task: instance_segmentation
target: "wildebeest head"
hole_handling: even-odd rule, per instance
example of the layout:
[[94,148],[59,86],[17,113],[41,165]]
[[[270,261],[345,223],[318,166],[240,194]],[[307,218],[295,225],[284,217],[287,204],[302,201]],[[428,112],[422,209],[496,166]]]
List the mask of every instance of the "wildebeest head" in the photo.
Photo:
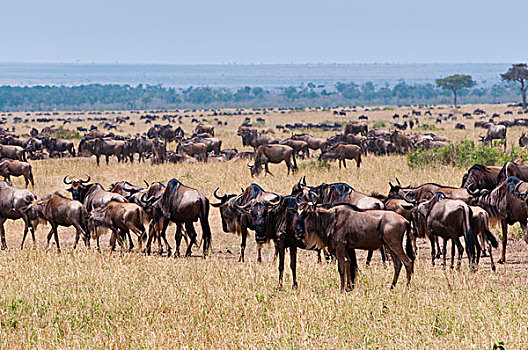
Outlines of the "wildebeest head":
[[313,202],[305,202],[299,204],[298,208],[298,212],[297,219],[295,225],[295,239],[303,240],[306,236],[306,220],[308,217],[316,215],[316,204]]
[[66,190],[72,193],[72,198],[81,202],[82,202],[86,193],[90,186],[85,185],[91,180],[89,179],[91,179],[89,175],[85,175],[87,176],[87,180],[80,180],[82,179],[68,181],[68,179],[69,175],[68,175],[64,177],[63,182],[66,184],[72,185]]
[[262,170],[262,166],[259,162],[257,165],[256,161],[253,165],[250,165],[248,162],[248,168],[250,169],[251,175],[252,177],[261,175]]
[[217,192],[219,188],[217,187],[213,193],[214,197],[221,201],[218,203],[211,203],[212,206],[219,208],[222,224],[223,231],[227,233],[236,231],[235,225],[238,214],[233,204],[236,194],[225,194],[222,196],[218,196]]
[[255,238],[257,242],[263,242],[267,241],[266,225],[266,221],[269,209],[276,206],[280,203],[282,196],[276,193],[270,192],[266,192],[264,193],[260,193],[256,198],[252,199],[243,205],[239,205],[237,200],[240,199],[240,196],[235,199],[234,204],[239,211],[248,215],[249,226],[255,230]]

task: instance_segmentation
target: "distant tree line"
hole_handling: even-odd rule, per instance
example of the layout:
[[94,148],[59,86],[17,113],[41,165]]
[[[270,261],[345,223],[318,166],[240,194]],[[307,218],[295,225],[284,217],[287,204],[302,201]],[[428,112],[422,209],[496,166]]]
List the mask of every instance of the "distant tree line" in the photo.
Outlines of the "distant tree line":
[[0,86],[0,110],[5,111],[36,110],[50,110],[155,109],[245,107],[296,107],[370,105],[445,104],[451,102],[453,94],[462,103],[494,103],[515,102],[519,100],[519,82],[523,99],[526,99],[525,65],[515,65],[508,72],[502,75],[503,82],[487,87],[476,87],[471,77],[466,75],[456,75],[437,80],[436,84],[408,84],[404,80],[393,86],[377,86],[370,81],[360,85],[353,82],[339,82],[331,87],[310,83],[270,90],[259,87],[244,87],[234,90],[225,88],[195,87],[180,89],[158,85],[107,85],[95,84],[76,86],[34,86],[28,87]]

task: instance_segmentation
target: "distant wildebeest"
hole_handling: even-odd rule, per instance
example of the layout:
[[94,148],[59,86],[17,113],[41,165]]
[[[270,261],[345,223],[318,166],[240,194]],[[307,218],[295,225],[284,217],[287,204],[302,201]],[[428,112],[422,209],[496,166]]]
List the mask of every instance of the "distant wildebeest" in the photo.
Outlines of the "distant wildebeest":
[[34,181],[31,164],[17,160],[11,160],[7,159],[0,162],[0,173],[4,178],[5,181],[11,184],[10,176],[14,176],[16,177],[20,176],[24,176],[26,189],[30,181],[33,188],[34,186]]
[[455,129],[464,130],[466,129],[464,124],[460,123],[458,123],[455,125]]
[[341,170],[341,164],[342,162],[345,169],[346,167],[346,159],[355,159],[358,169],[361,164],[361,156],[362,150],[360,146],[347,144],[337,144],[329,148],[320,154],[319,159],[321,161],[335,160],[336,158],[339,162],[339,167]]
[[486,137],[478,135],[481,139],[480,141],[486,144],[490,143],[494,140],[504,140],[504,150],[506,147],[506,134],[507,128],[503,125],[491,125],[488,127],[488,131]]
[[284,161],[287,167],[288,176],[291,170],[293,174],[298,170],[294,150],[290,146],[284,145],[263,145],[258,147],[256,152],[254,164],[249,166],[252,176],[259,176],[264,166],[265,174],[274,175],[269,170],[268,163],[278,164]]
[[47,149],[51,157],[52,157],[63,152],[69,152],[72,157],[75,157],[75,149],[72,141],[62,139],[58,139],[54,137],[42,137],[41,139],[43,147]]
[[528,145],[528,136],[523,132],[519,139],[519,146],[522,147],[526,147],[524,146]]
[[345,135],[350,134],[360,134],[364,136],[366,136],[368,132],[368,124],[366,123],[349,123],[345,125],[344,133]]

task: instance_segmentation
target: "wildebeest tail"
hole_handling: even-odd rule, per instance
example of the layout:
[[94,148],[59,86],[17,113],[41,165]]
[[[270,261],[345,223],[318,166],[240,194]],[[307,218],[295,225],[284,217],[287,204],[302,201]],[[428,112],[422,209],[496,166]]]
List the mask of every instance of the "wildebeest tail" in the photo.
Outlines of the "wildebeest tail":
[[412,261],[416,260],[415,259],[411,236],[412,234],[412,229],[411,224],[412,223],[408,222],[406,224],[406,253],[411,260]]
[[30,164],[29,167],[29,179],[32,185],[33,187],[34,185],[34,179],[32,170],[32,166]]
[[80,224],[82,228],[85,233],[87,239],[90,239],[90,233],[88,229],[88,213],[85,206],[83,205],[81,208],[80,218],[81,220]]
[[143,233],[141,237],[140,237],[143,242],[147,241],[148,235],[147,236],[147,231],[145,230],[145,226],[149,227],[150,223],[151,220],[149,215],[140,207],[138,207],[137,210],[137,214],[139,219],[139,223],[143,228]]
[[209,202],[207,198],[200,198],[200,210],[201,214],[200,216],[200,220],[202,228],[203,250],[204,257],[206,256],[211,246],[211,231],[208,220],[209,208]]
[[488,241],[489,241],[493,248],[498,248],[498,242],[496,238],[489,230],[485,230],[484,232]]
[[296,159],[295,154],[295,150],[293,153],[292,151],[293,168],[294,170],[298,170]]
[[464,219],[463,217],[464,224],[463,222],[465,237],[466,247],[466,251],[468,255],[470,262],[473,262],[473,258],[475,257],[475,244],[472,231],[470,226],[472,214],[472,212],[471,208],[467,207],[468,208],[464,210]]
[[347,252],[349,256],[350,260],[350,265],[351,281],[352,285],[354,285],[357,274],[358,268],[357,260],[356,256],[355,249],[351,248],[347,248]]

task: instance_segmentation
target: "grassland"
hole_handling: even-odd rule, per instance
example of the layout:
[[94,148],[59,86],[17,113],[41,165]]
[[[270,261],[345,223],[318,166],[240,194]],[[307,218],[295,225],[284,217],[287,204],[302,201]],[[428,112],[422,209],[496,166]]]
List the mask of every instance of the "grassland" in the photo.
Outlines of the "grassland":
[[[203,260],[195,248],[196,257],[177,259],[122,252],[109,253],[105,239],[103,254],[81,246],[76,251],[72,249],[74,230],[65,228],[58,229],[64,253],[58,255],[53,247],[45,251],[45,238],[48,228],[38,228],[36,248],[29,243],[23,251],[19,250],[22,228],[20,221],[5,223],[9,250],[0,252],[0,347],[5,348],[298,348],[346,348],[363,349],[439,348],[482,349],[491,348],[495,342],[504,341],[506,349],[524,349],[528,347],[528,284],[528,246],[518,238],[509,241],[508,262],[492,273],[486,257],[476,273],[470,272],[465,264],[460,272],[430,265],[430,253],[426,242],[420,242],[420,254],[410,288],[406,289],[402,279],[394,291],[389,290],[393,267],[384,268],[376,253],[373,267],[364,266],[364,254],[360,254],[360,273],[355,291],[341,295],[335,264],[318,264],[314,252],[302,252],[298,266],[299,290],[290,290],[291,276],[287,267],[284,290],[277,290],[278,274],[271,247],[265,247],[264,263],[257,263],[253,237],[248,238],[247,263],[237,263],[240,238],[222,232],[219,213],[212,209],[210,218],[213,234],[213,246],[210,258]],[[349,169],[339,170],[335,162],[327,169],[312,159],[300,161],[300,172],[294,176],[286,176],[285,165],[270,165],[275,176],[251,178],[245,162],[151,165],[147,163],[96,165],[94,159],[61,159],[32,162],[36,179],[34,191],[38,196],[66,188],[61,179],[67,174],[78,178],[90,173],[92,180],[106,185],[125,178],[135,184],[155,180],[165,182],[173,177],[211,197],[216,186],[222,192],[236,192],[254,181],[271,191],[287,194],[300,176],[306,175],[309,184],[345,181],[361,192],[388,192],[387,179],[397,177],[405,184],[417,184],[428,181],[459,186],[465,169],[454,167],[409,169],[403,156],[380,157],[368,156],[359,170],[352,163]],[[350,113],[346,118],[338,117],[327,111],[276,112],[266,115],[266,129],[280,123],[357,120],[359,114],[368,114],[370,125],[384,121],[389,125],[393,113],[406,114],[411,109],[400,109]],[[455,141],[466,139],[477,140],[479,132],[471,127],[477,118],[464,120],[461,114],[479,107],[491,114],[505,112],[505,105],[464,106],[455,112],[468,130],[455,130],[453,121],[442,123],[436,133]],[[217,137],[223,140],[223,148],[243,148],[235,130],[245,116],[223,116],[218,119],[229,122],[227,126],[215,126]],[[133,134],[145,131],[148,126],[138,121],[135,126],[120,126],[120,132]],[[508,147],[515,145],[522,128],[508,128]],[[434,117],[419,117],[422,123],[434,124],[438,112],[446,114],[452,110],[433,110]],[[26,132],[34,125],[41,129],[42,123],[15,124],[18,132]],[[184,118],[183,128],[187,131],[193,130],[189,118]],[[515,225],[509,232],[515,238],[519,232]],[[327,137],[331,132],[312,132]],[[16,178],[15,185],[21,186],[23,181]],[[204,119],[214,120],[204,112]]]

